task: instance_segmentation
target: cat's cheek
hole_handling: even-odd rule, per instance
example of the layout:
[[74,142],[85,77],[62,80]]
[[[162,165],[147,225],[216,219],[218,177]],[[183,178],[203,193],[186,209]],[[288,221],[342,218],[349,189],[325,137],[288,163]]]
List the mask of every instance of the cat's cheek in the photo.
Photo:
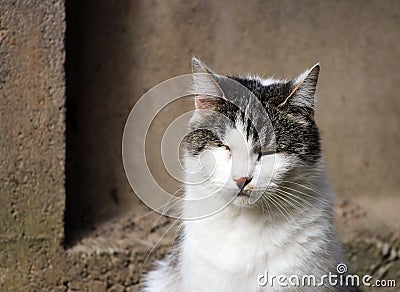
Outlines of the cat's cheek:
[[228,151],[218,151],[214,157],[215,157],[216,165],[215,172],[213,176],[215,180],[225,187],[229,186],[230,180],[231,180],[232,164],[232,160],[228,158],[228,154],[226,152]]

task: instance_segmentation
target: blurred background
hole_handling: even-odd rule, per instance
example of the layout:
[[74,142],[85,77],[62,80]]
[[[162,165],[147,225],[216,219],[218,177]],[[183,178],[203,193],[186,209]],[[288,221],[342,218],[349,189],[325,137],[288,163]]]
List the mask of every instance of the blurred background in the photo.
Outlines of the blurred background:
[[[399,229],[400,157],[397,153],[400,136],[400,100],[398,92],[400,60],[399,1],[169,1],[85,1],[81,3],[70,3],[67,12],[67,170],[67,209],[70,222],[86,218],[102,220],[134,208],[138,203],[127,182],[121,162],[121,143],[123,127],[129,113],[137,100],[147,91],[162,81],[191,71],[190,62],[192,56],[198,57],[220,74],[238,74],[255,73],[267,77],[272,75],[278,78],[294,77],[317,62],[321,64],[316,115],[321,132],[323,149],[331,179],[339,198],[346,198],[359,204],[373,218],[367,225],[386,225]],[[153,154],[149,163],[160,180],[169,180],[160,164],[160,138],[164,131],[169,117],[164,114],[164,118],[157,119],[152,126],[151,145],[147,150]],[[169,115],[182,111],[181,107],[191,107],[183,103],[170,110]]]
[[[129,185],[123,168],[121,148],[124,125],[133,106],[143,94],[162,81],[183,74],[191,73],[190,62],[192,56],[198,57],[219,74],[258,74],[266,77],[293,78],[317,62],[321,63],[316,118],[321,132],[323,152],[331,180],[336,191],[337,227],[345,247],[351,270],[383,279],[396,279],[400,286],[400,186],[398,146],[400,142],[400,29],[400,2],[395,0],[381,1],[364,0],[334,1],[303,0],[195,1],[171,0],[93,0],[64,2],[57,0],[48,3],[33,1],[6,1],[1,4],[0,40],[2,59],[0,74],[0,88],[6,96],[22,98],[6,99],[13,110],[2,110],[2,136],[1,153],[6,179],[0,198],[3,222],[12,222],[16,218],[25,218],[19,226],[41,226],[21,232],[24,227],[11,228],[23,237],[33,236],[36,245],[9,243],[0,255],[0,287],[17,287],[18,283],[32,283],[45,290],[55,286],[60,291],[137,291],[141,276],[155,257],[161,257],[172,243],[175,221],[156,215],[139,201]],[[172,118],[193,107],[191,103],[181,102],[165,109],[153,123],[148,138],[149,165],[154,175],[166,189],[173,191],[180,186],[168,176],[162,166],[160,151],[161,137]],[[14,129],[28,118],[32,109],[42,114],[33,115],[28,125],[38,118],[44,125],[35,128],[22,127],[20,132]],[[13,189],[17,184],[13,175],[22,173],[24,169],[32,169],[18,189],[24,194],[23,201]],[[56,197],[55,212],[26,212],[45,205]],[[24,150],[25,164],[19,164],[19,148],[13,145],[37,150]],[[17,252],[16,264],[6,249],[15,246],[22,252]],[[56,139],[46,141],[47,133],[55,133]],[[57,121],[56,126],[45,125],[47,119]],[[66,127],[65,145],[63,141],[64,112]],[[49,243],[37,235],[40,231],[44,238],[53,237]],[[33,138],[35,143],[15,143]],[[18,273],[25,275],[24,282],[19,282]],[[22,206],[19,214],[13,213],[16,206]],[[48,216],[56,217],[57,227],[52,222]],[[60,98],[51,100],[45,98],[54,95]],[[63,160],[66,168],[64,183]],[[26,257],[22,266],[17,262]],[[10,57],[16,59],[12,67]],[[61,105],[66,95],[65,108]]]

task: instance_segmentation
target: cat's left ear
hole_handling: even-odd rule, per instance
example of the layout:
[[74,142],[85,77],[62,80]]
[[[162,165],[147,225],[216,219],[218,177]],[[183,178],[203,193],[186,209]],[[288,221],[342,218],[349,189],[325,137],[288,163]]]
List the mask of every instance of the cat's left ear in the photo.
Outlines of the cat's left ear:
[[305,71],[292,81],[293,87],[289,95],[278,107],[290,106],[299,108],[303,112],[312,116],[314,115],[314,108],[316,99],[315,95],[320,68],[319,62],[312,67],[312,68]]

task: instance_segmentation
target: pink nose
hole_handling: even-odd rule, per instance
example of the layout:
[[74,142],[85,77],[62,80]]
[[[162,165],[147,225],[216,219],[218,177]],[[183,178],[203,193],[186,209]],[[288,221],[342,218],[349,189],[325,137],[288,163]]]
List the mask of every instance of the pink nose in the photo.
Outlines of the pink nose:
[[252,179],[253,178],[248,177],[242,177],[240,178],[234,179],[234,180],[241,191]]

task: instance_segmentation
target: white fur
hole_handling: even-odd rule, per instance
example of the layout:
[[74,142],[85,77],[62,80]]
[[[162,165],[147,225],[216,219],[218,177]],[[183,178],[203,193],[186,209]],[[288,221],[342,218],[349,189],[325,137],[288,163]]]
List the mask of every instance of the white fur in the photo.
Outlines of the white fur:
[[268,86],[272,84],[281,83],[287,82],[287,80],[281,80],[272,78],[268,78],[264,79],[263,78],[259,78],[260,81],[263,86]]
[[[201,214],[212,213],[212,216],[199,216],[203,219],[183,221],[184,237],[180,247],[180,261],[178,270],[171,273],[168,269],[168,260],[160,263],[157,270],[148,274],[146,291],[281,291],[282,288],[276,282],[274,287],[262,287],[257,283],[258,276],[267,271],[271,275],[296,275],[311,274],[316,276],[326,274],[330,271],[335,271],[335,267],[341,260],[341,253],[336,241],[332,224],[332,200],[333,194],[326,176],[322,159],[312,171],[300,173],[294,178],[296,183],[290,184],[290,188],[319,197],[303,210],[286,214],[283,210],[267,212],[255,204],[251,206],[247,198],[236,197],[238,190],[233,178],[253,175],[255,179],[246,187],[255,190],[274,189],[281,176],[289,170],[291,166],[300,163],[296,158],[283,154],[276,154],[265,157],[260,163],[250,150],[251,146],[244,137],[243,125],[237,124],[235,129],[228,130],[225,143],[231,147],[231,152],[223,148],[213,148],[200,161],[190,156],[185,156],[185,166],[193,171],[187,181],[202,181],[202,184],[187,184],[185,197],[192,200],[208,197],[207,203],[186,201],[183,208],[184,217],[193,217],[200,208]],[[293,291],[333,291],[332,287],[296,287]],[[215,206],[220,212],[211,212]],[[307,187],[301,185],[313,186],[313,191]],[[267,176],[272,177],[271,181],[264,178]],[[236,163],[242,167],[235,167]]]
[[[271,274],[276,275],[309,274],[320,275],[328,272],[335,260],[334,255],[328,269],[321,270],[319,265],[312,265],[311,260],[320,261],[319,257],[325,254],[327,233],[331,232],[328,222],[322,220],[324,209],[316,207],[310,210],[311,215],[298,218],[289,224],[284,218],[276,219],[272,223],[265,215],[250,209],[242,209],[230,207],[206,219],[184,222],[185,236],[181,258],[181,282],[177,291],[259,291],[263,289],[258,285],[257,278],[266,270]],[[274,291],[279,291],[281,287],[275,287]]]
[[252,74],[248,74],[247,76],[246,74],[246,79],[251,79],[259,81],[263,86],[267,86],[278,83],[284,83],[288,81],[289,80],[283,79],[277,79],[272,77],[266,78],[261,77],[257,75]]

